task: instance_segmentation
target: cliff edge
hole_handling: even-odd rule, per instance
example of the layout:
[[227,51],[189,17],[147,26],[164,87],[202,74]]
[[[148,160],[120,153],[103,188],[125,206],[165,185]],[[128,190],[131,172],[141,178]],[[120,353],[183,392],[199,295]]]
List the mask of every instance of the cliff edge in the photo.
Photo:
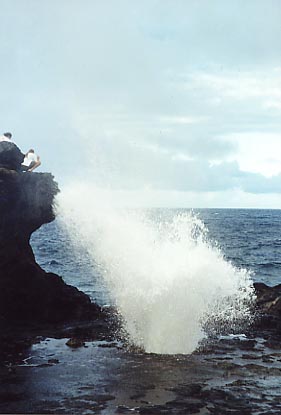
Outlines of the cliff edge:
[[[0,328],[16,325],[23,327],[30,324],[49,325],[87,321],[92,321],[106,317],[98,305],[91,302],[89,297],[76,288],[66,284],[61,277],[55,274],[45,272],[36,262],[30,243],[31,234],[44,224],[51,222],[55,219],[53,208],[54,199],[59,190],[52,174],[48,173],[22,173],[20,168],[23,155],[15,144],[0,143]],[[260,283],[254,283],[257,298],[256,305],[259,317],[255,322],[255,326],[258,331],[271,330],[281,336],[281,285],[270,287]]]
[[100,316],[101,311],[99,307],[91,302],[88,296],[74,287],[67,285],[62,278],[55,274],[45,272],[36,262],[30,243],[30,235],[42,225],[52,221],[55,217],[53,210],[54,197],[58,192],[58,186],[53,177],[50,173],[22,173],[2,166],[0,156],[0,327],[37,323],[42,324],[64,323],[79,320],[94,319]]

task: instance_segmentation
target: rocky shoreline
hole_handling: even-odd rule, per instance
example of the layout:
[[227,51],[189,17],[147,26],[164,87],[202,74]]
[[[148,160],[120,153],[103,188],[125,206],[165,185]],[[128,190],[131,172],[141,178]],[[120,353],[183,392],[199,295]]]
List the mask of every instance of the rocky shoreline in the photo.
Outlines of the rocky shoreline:
[[[9,145],[9,152],[6,145],[2,147],[0,142],[0,307],[0,324],[1,332],[12,327],[47,327],[85,321],[102,321],[109,316],[98,305],[91,302],[88,296],[76,288],[66,284],[61,277],[53,273],[46,273],[36,262],[30,243],[31,234],[45,224],[55,220],[54,207],[55,197],[59,191],[58,185],[50,173],[21,173],[20,169],[21,151],[13,144]],[[269,287],[261,283],[255,283],[254,287],[257,295],[256,306],[258,315],[254,325],[255,330],[272,331],[277,335],[281,335],[281,284],[275,287]]]
[[51,222],[55,217],[53,210],[54,197],[58,192],[58,187],[51,174],[47,173],[21,173],[11,170],[0,168],[0,215],[1,219],[0,236],[0,326],[3,331],[4,326],[33,324],[41,325],[65,323],[81,320],[92,320],[101,317],[102,312],[99,306],[91,302],[88,296],[76,288],[66,284],[60,276],[52,273],[46,273],[36,262],[29,242],[31,234],[43,224]]
[[[127,348],[123,343],[107,339],[87,341],[80,337],[80,343],[71,344],[67,338],[56,339],[37,336],[31,348],[28,343],[17,344],[0,364],[0,413],[37,413],[116,414],[171,415],[199,414],[240,415],[262,415],[277,414],[281,412],[280,393],[281,361],[281,350],[276,348],[272,349],[265,339],[242,335],[219,337],[190,355],[179,355],[173,356],[149,354]],[[27,392],[31,389],[32,395]]]
[[[14,169],[1,165],[1,151],[0,147],[0,380],[0,413],[67,413],[79,410],[81,414],[100,413],[179,414],[274,414],[281,413],[280,391],[274,382],[279,382],[281,372],[281,284],[274,287],[255,282],[256,300],[255,321],[243,336],[219,337],[203,345],[190,356],[157,356],[130,349],[118,337],[118,319],[113,310],[103,309],[91,301],[88,296],[76,288],[66,284],[60,276],[45,272],[36,262],[30,244],[31,234],[44,224],[54,220],[54,198],[60,189],[50,173],[21,173]],[[34,385],[34,396],[24,396],[24,379],[29,373],[39,381],[38,386]],[[53,400],[44,395],[44,375],[50,391],[61,390]],[[69,372],[63,365],[71,365],[74,349],[79,358]],[[76,378],[77,382],[69,391],[69,385]],[[104,361],[110,373],[105,375]],[[159,373],[163,372],[163,379],[159,381]],[[61,377],[61,383],[57,384],[56,377]],[[33,358],[36,363],[30,365]],[[40,356],[36,351],[39,347]],[[93,363],[95,367],[88,368]]]

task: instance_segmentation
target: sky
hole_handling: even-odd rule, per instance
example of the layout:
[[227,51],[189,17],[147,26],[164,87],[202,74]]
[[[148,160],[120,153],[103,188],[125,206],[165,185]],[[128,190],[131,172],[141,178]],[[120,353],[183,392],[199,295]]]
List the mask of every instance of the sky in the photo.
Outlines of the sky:
[[113,190],[128,203],[144,206],[281,208],[281,2],[277,0],[50,0],[0,0],[1,25],[0,34],[1,75],[0,80],[0,124],[3,132],[11,130],[15,142],[24,152],[33,147],[40,156],[42,163],[40,171],[52,171],[61,188],[75,180],[92,181],[105,188]]

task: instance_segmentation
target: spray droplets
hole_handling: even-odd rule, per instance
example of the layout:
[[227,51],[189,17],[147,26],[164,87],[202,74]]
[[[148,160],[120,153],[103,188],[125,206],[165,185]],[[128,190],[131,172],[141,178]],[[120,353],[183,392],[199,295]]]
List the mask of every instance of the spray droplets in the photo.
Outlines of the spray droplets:
[[209,243],[205,226],[195,214],[185,212],[172,215],[170,210],[146,213],[136,210],[114,209],[111,198],[102,198],[99,190],[91,186],[85,189],[85,185],[72,187],[60,195],[59,204],[63,219],[73,237],[78,238],[88,251],[95,263],[99,263],[113,301],[122,316],[125,330],[128,334],[130,342],[148,352],[173,354],[178,353],[190,353],[196,349],[200,341],[206,337],[206,331],[214,330],[218,327],[229,327],[230,332],[232,326],[250,319],[250,309],[253,298],[253,289],[249,273],[243,269],[237,269],[225,260],[219,248]]

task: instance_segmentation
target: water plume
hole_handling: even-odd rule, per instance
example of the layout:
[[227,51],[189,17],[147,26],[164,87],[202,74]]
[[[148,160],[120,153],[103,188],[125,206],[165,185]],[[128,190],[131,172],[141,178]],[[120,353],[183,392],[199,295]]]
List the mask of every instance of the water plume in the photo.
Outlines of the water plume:
[[205,327],[210,322],[223,322],[230,327],[238,321],[244,321],[251,318],[250,308],[253,297],[253,290],[250,275],[246,270],[235,268],[231,263],[226,261],[220,249],[209,242],[205,226],[195,214],[185,211],[171,214],[167,211],[147,212],[139,210],[131,210],[113,207],[114,203],[111,193],[102,191],[89,184],[76,183],[64,190],[58,198],[59,212],[71,235],[82,243],[100,269],[108,287],[112,300],[120,313],[130,342],[148,352],[169,354],[190,353],[196,349],[199,343],[206,335]]

